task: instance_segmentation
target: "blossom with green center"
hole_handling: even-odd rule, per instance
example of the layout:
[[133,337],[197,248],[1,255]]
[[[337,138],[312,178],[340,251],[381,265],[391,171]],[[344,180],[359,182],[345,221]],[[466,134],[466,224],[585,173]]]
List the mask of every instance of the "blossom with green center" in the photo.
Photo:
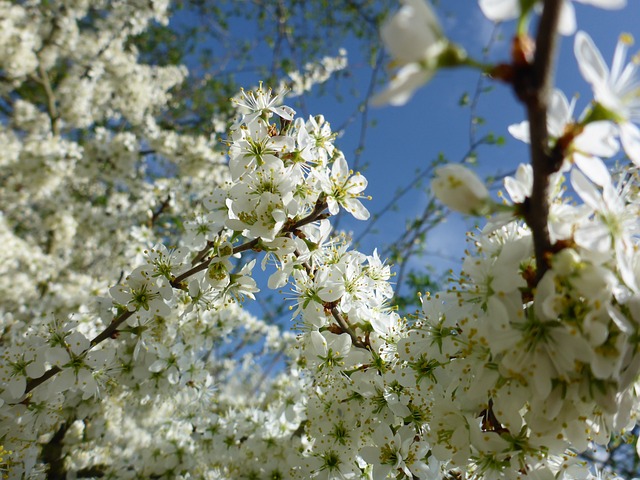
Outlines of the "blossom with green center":
[[347,162],[341,154],[334,162],[330,175],[326,175],[323,171],[319,176],[322,190],[326,195],[328,208],[332,215],[336,215],[339,211],[340,206],[351,213],[356,219],[363,220],[367,220],[370,215],[368,211],[362,204],[359,199],[366,198],[362,194],[368,183],[365,177],[358,173],[354,174],[348,168]]

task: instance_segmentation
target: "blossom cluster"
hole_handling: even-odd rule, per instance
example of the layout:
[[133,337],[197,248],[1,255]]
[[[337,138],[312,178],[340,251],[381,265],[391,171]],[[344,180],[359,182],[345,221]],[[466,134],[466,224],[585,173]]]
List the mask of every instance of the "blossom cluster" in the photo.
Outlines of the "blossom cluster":
[[[203,238],[196,226],[213,212],[204,209],[213,187],[230,179],[221,142],[212,136],[181,133],[161,121],[161,113],[174,101],[173,90],[188,75],[185,67],[142,64],[134,40],[154,22],[167,24],[169,2],[71,2],[0,2],[0,92],[2,108],[0,115],[1,174],[0,203],[1,275],[0,282],[0,411],[0,474],[15,478],[44,478],[62,468],[79,475],[127,477],[134,475],[175,477],[181,472],[234,471],[229,465],[246,465],[239,452],[211,463],[211,451],[202,448],[206,442],[217,447],[234,434],[240,439],[258,430],[265,437],[284,434],[277,421],[248,420],[248,410],[272,409],[293,432],[300,424],[302,380],[279,368],[294,339],[293,334],[247,313],[229,300],[251,295],[255,288],[247,267],[232,271],[227,291],[213,291],[213,267],[185,289],[174,289],[170,283],[198,257],[191,249]],[[336,59],[327,58],[291,76],[299,90],[309,89],[346,65],[343,53]],[[59,467],[51,465],[50,449],[59,451]],[[211,121],[225,129],[230,119],[220,116]],[[260,364],[278,367],[265,379]],[[202,453],[187,465],[185,451]],[[296,398],[295,408],[282,407],[285,398]],[[332,136],[325,121],[316,130]],[[194,418],[202,420],[194,435]]]
[[[226,139],[226,157],[213,148],[211,139],[162,130],[152,111],[170,98],[170,90],[184,75],[182,69],[141,66],[124,41],[153,19],[164,21],[165,4],[148,1],[133,19],[120,4],[98,17],[103,29],[122,32],[122,38],[106,40],[77,26],[89,8],[72,1],[60,13],[72,27],[66,30],[25,21],[39,10],[0,3],[7,13],[3,33],[15,48],[0,59],[0,65],[18,86],[35,74],[46,85],[49,62],[63,55],[73,67],[52,94],[48,114],[27,100],[16,101],[10,117],[15,130],[1,126],[7,173],[1,200],[16,207],[0,217],[0,232],[11,282],[1,284],[2,330],[0,360],[0,472],[9,478],[45,478],[49,476],[132,478],[279,478],[360,479],[519,478],[573,480],[596,477],[575,455],[635,427],[640,403],[640,262],[638,245],[640,180],[635,165],[609,167],[606,162],[622,149],[637,166],[637,65],[623,65],[628,39],[623,37],[610,72],[586,32],[576,34],[575,51],[581,71],[594,90],[594,102],[574,121],[572,104],[557,90],[551,100],[548,117],[549,149],[561,159],[548,180],[546,228],[551,246],[542,260],[535,255],[536,233],[527,212],[537,172],[526,163],[504,181],[503,203],[493,200],[483,182],[466,168],[451,164],[437,169],[432,189],[443,203],[466,214],[489,215],[485,228],[472,235],[460,272],[444,291],[425,294],[418,318],[404,318],[393,308],[392,270],[375,250],[370,255],[352,249],[346,236],[333,233],[329,218],[344,210],[360,221],[370,218],[364,203],[367,178],[350,170],[329,123],[322,115],[301,118],[284,102],[285,92],[262,87],[241,92],[232,100],[239,113]],[[408,0],[381,32],[403,69],[378,101],[402,103],[440,67],[469,63],[462,51],[446,40],[430,7],[419,0]],[[297,335],[248,313],[241,306],[259,291],[253,270],[260,259],[271,289],[286,290]],[[139,179],[154,166],[139,160],[144,145],[193,175],[187,187],[168,174],[157,183]],[[191,212],[178,221],[158,221],[166,209],[182,207]],[[528,123],[511,126],[514,137],[529,142]],[[39,38],[61,37],[43,50]],[[92,134],[85,140],[77,132],[92,125]],[[113,223],[127,220],[124,231]],[[90,248],[103,240],[108,248]]]

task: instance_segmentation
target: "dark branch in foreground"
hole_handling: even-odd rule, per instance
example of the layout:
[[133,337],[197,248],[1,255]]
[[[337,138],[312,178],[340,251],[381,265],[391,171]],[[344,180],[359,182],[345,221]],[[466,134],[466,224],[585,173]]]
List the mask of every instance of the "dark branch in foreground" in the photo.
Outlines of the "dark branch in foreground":
[[548,196],[549,176],[560,169],[562,158],[555,158],[550,149],[547,125],[547,112],[553,77],[553,61],[556,55],[557,30],[562,2],[561,0],[546,0],[537,31],[533,61],[517,67],[517,73],[513,84],[516,94],[526,107],[530,133],[530,149],[533,174],[533,185],[531,195],[526,200],[524,206],[524,217],[532,232],[536,262],[536,284],[549,268],[548,257],[552,249],[548,227],[549,207]]

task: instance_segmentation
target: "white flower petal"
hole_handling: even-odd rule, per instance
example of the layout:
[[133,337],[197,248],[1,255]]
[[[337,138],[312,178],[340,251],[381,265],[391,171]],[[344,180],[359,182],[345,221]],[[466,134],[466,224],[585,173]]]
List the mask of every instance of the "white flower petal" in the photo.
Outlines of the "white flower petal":
[[570,0],[564,0],[562,4],[559,21],[558,28],[558,32],[563,35],[567,36],[571,35],[575,32],[576,28],[576,23],[575,10]]
[[327,352],[327,341],[323,335],[318,331],[310,331],[311,342],[313,346],[316,353],[321,356],[326,356]]
[[525,143],[530,143],[529,121],[524,121],[517,124],[513,124],[508,127],[508,132],[515,138]]
[[439,44],[443,37],[439,22],[429,5],[422,0],[405,0],[405,5],[382,26],[380,33],[385,46],[396,62],[403,64],[418,62],[430,56],[431,50]]
[[357,198],[350,198],[345,200],[344,205],[346,210],[348,210],[356,219],[361,220],[366,220],[370,217],[370,213]]
[[574,162],[581,172],[585,174],[587,178],[597,185],[602,186],[611,183],[611,177],[608,169],[604,163],[600,158],[593,156],[586,156],[578,153],[574,153],[573,158]]
[[597,7],[605,9],[620,9],[626,7],[627,1],[625,0],[574,0],[580,3],[587,4]]
[[636,166],[640,166],[640,129],[635,125],[630,122],[623,122],[619,124],[620,134],[620,138],[625,152]]
[[482,181],[475,173],[463,166],[456,164],[450,164],[435,169],[435,176],[431,183],[431,188],[434,194],[439,200],[451,209],[467,214],[477,213],[484,208],[489,200],[489,194],[488,190]]
[[371,101],[371,105],[378,106],[387,105],[400,106],[406,104],[418,88],[428,82],[433,75],[434,71],[429,69],[425,69],[420,65],[416,63],[410,63],[398,71],[385,90],[374,96]]
[[520,4],[518,0],[480,0],[479,5],[484,15],[490,20],[497,22],[511,20],[517,18],[520,13]]
[[583,173],[576,169],[571,170],[571,183],[574,189],[585,203],[595,210],[599,210],[602,206],[602,200],[601,195],[597,188],[591,183]]
[[617,130],[616,125],[609,121],[598,121],[587,124],[581,134],[577,136],[573,143],[574,148],[582,152],[600,157],[610,158],[619,151],[619,144],[616,139]]
[[583,31],[579,31],[575,37],[574,52],[577,59],[579,68],[585,80],[593,85],[605,82],[609,75],[609,71],[599,51],[593,42],[590,36]]

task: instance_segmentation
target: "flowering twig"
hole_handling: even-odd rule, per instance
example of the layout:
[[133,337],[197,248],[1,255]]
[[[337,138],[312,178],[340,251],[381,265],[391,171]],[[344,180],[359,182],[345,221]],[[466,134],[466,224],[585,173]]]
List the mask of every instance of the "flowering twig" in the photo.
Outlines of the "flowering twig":
[[331,309],[331,313],[333,317],[336,321],[342,330],[350,336],[353,345],[359,348],[369,348],[366,343],[362,342],[356,335],[351,327],[336,306]]
[[[327,207],[326,201],[321,197],[317,201],[313,211],[307,216],[298,221],[286,226],[280,233],[286,233],[291,232],[299,228],[322,218],[324,211]],[[181,288],[182,281],[198,272],[207,269],[213,259],[213,256],[175,278],[170,284],[175,288]],[[233,248],[233,254],[235,254],[255,248],[260,242],[260,238],[257,238]]]
[[[325,198],[322,196],[317,200],[312,212],[305,217],[284,227],[281,233],[285,234],[294,231],[303,226],[323,218],[327,205]],[[91,340],[90,346],[84,353],[88,352],[91,349],[108,338],[112,338],[117,331],[120,325],[136,312],[127,310],[116,316],[103,331]],[[171,283],[172,287],[181,289],[184,280],[197,273],[208,268],[214,257],[212,257],[195,266],[174,279]],[[55,366],[47,370],[42,376],[32,379],[28,379],[25,392],[28,393],[63,370],[59,367]],[[253,249],[259,245],[261,239],[257,238],[237,246],[233,250],[234,254]],[[351,336],[355,346],[364,346],[349,328],[345,321],[341,323],[336,319],[341,327]]]
[[[357,336],[348,322],[343,316],[334,303],[328,302],[324,302],[323,305],[326,310],[330,311],[332,315],[342,332],[347,333],[350,337],[353,345],[359,348],[369,349],[370,345],[366,342],[361,341]],[[302,265],[308,275],[313,275],[314,272],[308,262],[302,262]],[[300,252],[296,249],[294,253],[296,257],[300,257]]]

